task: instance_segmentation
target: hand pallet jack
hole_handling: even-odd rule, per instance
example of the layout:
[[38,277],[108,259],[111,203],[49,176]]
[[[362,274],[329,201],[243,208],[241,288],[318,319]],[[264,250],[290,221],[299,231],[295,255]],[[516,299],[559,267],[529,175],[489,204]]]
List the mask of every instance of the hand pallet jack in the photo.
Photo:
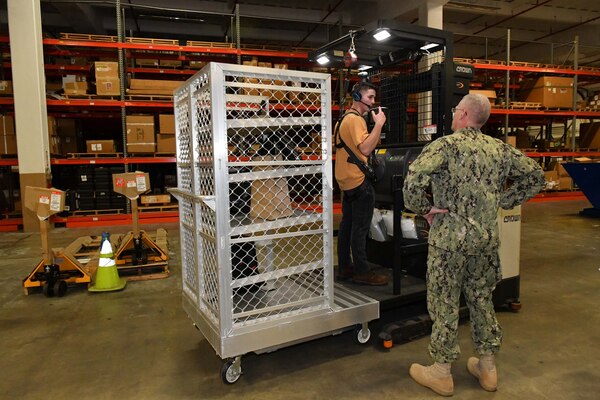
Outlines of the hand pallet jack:
[[[113,190],[129,199],[131,203],[133,230],[121,236],[115,243],[115,258],[118,271],[136,271],[138,276],[128,276],[127,280],[145,279],[167,277],[169,273],[168,264],[168,253],[164,250],[166,246],[166,230],[158,229],[157,240],[162,246],[158,244],[144,231],[139,229],[139,214],[137,202],[138,196],[150,190],[150,186],[148,173],[138,171],[134,172],[113,175]],[[142,270],[160,270],[159,274],[142,274]]]
[[49,226],[49,217],[64,210],[65,196],[64,192],[53,188],[49,189],[27,186],[25,192],[25,204],[27,209],[36,213],[40,221],[40,231],[42,243],[43,258],[23,281],[24,292],[28,296],[30,289],[41,287],[45,296],[50,297],[56,296],[60,297],[65,296],[69,283],[82,283],[89,284],[91,280],[90,276],[77,259],[62,249],[50,249],[48,234]]

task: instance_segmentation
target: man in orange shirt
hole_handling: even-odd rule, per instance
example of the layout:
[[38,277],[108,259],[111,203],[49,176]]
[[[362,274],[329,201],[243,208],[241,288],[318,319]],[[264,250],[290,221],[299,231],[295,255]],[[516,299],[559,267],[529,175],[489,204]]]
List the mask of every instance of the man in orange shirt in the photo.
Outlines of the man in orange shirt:
[[[376,86],[366,82],[360,82],[353,86],[351,94],[353,101],[352,105],[336,128],[334,139],[337,148],[335,170],[335,177],[342,192],[342,218],[338,232],[338,279],[343,280],[351,279],[356,283],[370,285],[384,285],[388,283],[388,276],[374,271],[378,266],[367,261],[366,252],[366,242],[374,210],[374,190],[373,185],[354,161],[349,158],[348,152],[345,147],[339,147],[342,141],[360,162],[367,163],[368,157],[375,149],[379,142],[382,128],[387,118],[380,108],[377,113],[369,110],[375,104]],[[366,122],[362,115],[371,111],[375,125],[370,133],[368,130]],[[349,251],[352,250],[352,258]]]

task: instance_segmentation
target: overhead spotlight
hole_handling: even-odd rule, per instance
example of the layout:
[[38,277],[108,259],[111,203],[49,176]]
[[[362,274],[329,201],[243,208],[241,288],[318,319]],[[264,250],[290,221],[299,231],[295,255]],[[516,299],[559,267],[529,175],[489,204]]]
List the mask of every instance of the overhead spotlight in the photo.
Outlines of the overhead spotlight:
[[378,41],[382,41],[390,37],[391,35],[391,33],[386,29],[380,29],[375,33],[374,32],[373,37]]
[[438,44],[436,43],[430,43],[425,45],[419,48],[422,50],[426,50],[425,51],[438,46]]
[[329,59],[326,55],[322,55],[318,57],[316,61],[321,65],[323,65],[329,63],[330,60]]

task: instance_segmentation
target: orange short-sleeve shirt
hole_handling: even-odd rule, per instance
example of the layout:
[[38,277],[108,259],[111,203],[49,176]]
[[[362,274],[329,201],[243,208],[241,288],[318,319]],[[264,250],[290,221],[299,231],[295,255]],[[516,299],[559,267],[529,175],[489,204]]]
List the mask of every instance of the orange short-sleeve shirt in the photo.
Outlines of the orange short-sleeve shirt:
[[[366,122],[363,117],[352,112],[348,112],[343,119],[339,128],[339,136],[361,161],[366,163],[367,159],[358,148],[358,145],[362,143],[369,135],[367,128]],[[365,179],[365,175],[355,163],[348,162],[348,154],[344,147],[336,148],[335,177],[341,190],[351,190],[361,185]],[[334,136],[334,140],[338,139]]]

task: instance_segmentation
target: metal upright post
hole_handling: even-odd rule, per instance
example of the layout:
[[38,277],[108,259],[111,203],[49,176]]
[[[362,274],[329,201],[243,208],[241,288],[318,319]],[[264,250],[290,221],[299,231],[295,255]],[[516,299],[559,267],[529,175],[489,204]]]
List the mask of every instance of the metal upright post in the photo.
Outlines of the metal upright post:
[[508,142],[509,119],[508,108],[509,110],[510,100],[509,92],[510,90],[510,71],[508,67],[510,66],[510,29],[507,29],[507,33],[506,56],[506,65],[507,65],[505,81],[505,106],[507,110],[505,114],[505,122],[504,143]]
[[239,3],[236,2],[235,9],[235,21],[236,35],[237,57],[237,63],[238,65],[242,64],[241,59],[241,48],[240,27],[240,18]]
[[[127,147],[126,122],[126,109],[124,105],[125,97],[126,68],[124,50],[123,48],[118,48],[118,61],[120,97],[121,104],[120,108],[121,114],[121,125],[123,152],[124,159],[128,157]],[[121,6],[121,0],[116,0],[115,6],[117,29],[117,39],[118,43],[124,43],[124,10]],[[130,202],[126,202],[125,209],[126,213],[131,213],[131,206]],[[129,164],[124,162],[124,171],[125,173],[129,172]]]
[[[571,150],[575,152],[576,144],[575,137],[577,117],[574,113],[572,119],[571,136]],[[577,110],[577,97],[578,75],[574,73],[573,82],[573,102],[572,104],[574,112]],[[579,38],[576,34],[574,44],[574,62],[573,67],[574,71],[578,71],[578,58],[579,56],[578,47]]]

